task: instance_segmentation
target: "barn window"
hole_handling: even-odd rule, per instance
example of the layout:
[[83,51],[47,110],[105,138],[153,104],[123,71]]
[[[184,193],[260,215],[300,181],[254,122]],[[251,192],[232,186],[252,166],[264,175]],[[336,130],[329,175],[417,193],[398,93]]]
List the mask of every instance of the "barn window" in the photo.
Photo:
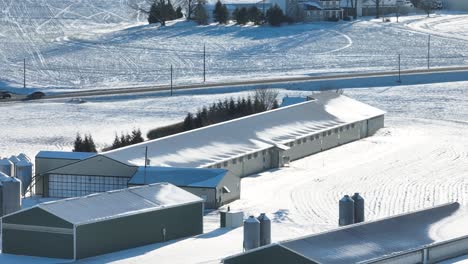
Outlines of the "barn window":
[[313,141],[314,140],[314,136],[310,136],[310,140]]
[[294,142],[290,142],[290,147],[293,147],[294,146]]
[[337,134],[338,132],[338,128],[335,128],[334,132]]
[[258,156],[258,153],[254,153],[253,156],[255,158],[259,157]]
[[237,159],[233,159],[232,162],[232,164],[236,164],[237,163]]
[[301,140],[300,139],[296,141],[298,143],[296,144],[301,144]]
[[351,128],[354,128],[355,126],[355,124],[351,124]]
[[350,124],[346,125],[346,130],[349,130],[349,125]]
[[227,167],[228,165],[228,161],[225,161],[224,163],[224,167]]
[[304,143],[308,142],[307,141],[307,138],[303,138],[302,141]]
[[252,155],[250,154],[249,155],[248,153],[247,158],[249,161],[252,157]]
[[221,164],[216,164],[217,169],[218,168],[221,168]]
[[318,133],[315,137],[316,140],[318,140],[320,136],[319,135]]
[[262,153],[263,156],[267,155],[266,154],[266,150],[263,150]]
[[322,137],[326,137],[327,133],[326,135],[326,132],[323,132],[322,135]]
[[243,157],[240,157],[239,160],[239,162],[243,162]]
[[332,133],[332,131],[330,129],[328,132],[328,135],[331,135]]
[[340,132],[343,132],[343,127],[338,128],[340,129]]

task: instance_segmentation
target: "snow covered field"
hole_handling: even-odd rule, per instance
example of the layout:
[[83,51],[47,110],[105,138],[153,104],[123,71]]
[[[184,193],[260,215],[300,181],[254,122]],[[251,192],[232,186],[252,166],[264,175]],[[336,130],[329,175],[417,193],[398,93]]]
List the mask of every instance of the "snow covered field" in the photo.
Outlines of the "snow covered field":
[[[397,55],[402,53],[402,69],[426,67],[427,33],[441,32],[433,36],[431,46],[432,66],[448,66],[465,65],[468,54],[467,38],[453,36],[465,36],[461,29],[453,30],[454,25],[468,24],[468,15],[435,15],[427,20],[424,16],[401,17],[402,23],[383,23],[379,20],[366,19],[351,23],[344,22],[334,23],[329,22],[287,26],[280,28],[226,25],[195,26],[191,23],[179,22],[166,28],[146,25],[145,18],[129,8],[126,0],[49,0],[27,1],[0,0],[1,13],[0,24],[0,87],[23,87],[23,59],[27,59],[27,86],[49,92],[57,91],[169,83],[169,68],[173,64],[175,84],[202,82],[203,45],[207,46],[207,81],[275,77],[289,75],[312,75],[328,73],[388,70],[397,68]],[[31,91],[17,88],[17,92],[27,93]]]
[[[87,88],[163,83],[168,81],[167,67],[171,64],[175,65],[178,81],[199,82],[201,78],[200,64],[203,43],[207,44],[209,77],[215,74],[221,79],[256,77],[266,77],[277,74],[308,74],[395,69],[396,54],[403,54],[403,67],[425,67],[427,33],[433,34],[433,65],[448,66],[465,64],[467,54],[468,16],[452,14],[426,19],[422,16],[406,17],[398,24],[367,20],[351,23],[323,23],[291,26],[278,29],[234,26],[220,27],[212,26],[200,27],[179,23],[172,29],[159,30],[152,26],[141,26],[124,11],[125,1],[111,1],[114,5],[108,8],[103,0],[68,0],[16,1],[0,0],[2,8],[0,27],[0,85],[20,86],[22,79],[22,59],[27,56],[30,69],[29,80],[34,86],[51,91]],[[242,199],[233,203],[230,208],[242,210],[247,214],[266,212],[273,221],[273,241],[282,240],[337,227],[337,201],[345,193],[360,192],[367,200],[366,209],[369,220],[452,201],[468,205],[468,81],[443,83],[371,87],[345,90],[345,94],[387,111],[386,127],[375,136],[291,163],[289,167],[252,176],[242,181]],[[215,89],[186,91],[171,98],[163,94],[92,98],[82,105],[60,100],[7,104],[1,104],[0,157],[24,152],[32,157],[40,150],[70,150],[76,132],[91,132],[99,146],[112,143],[114,132],[129,131],[136,126],[144,131],[181,120],[187,112],[220,99],[248,95],[248,91],[235,88],[223,90]],[[221,258],[241,251],[242,229],[228,230],[217,229],[218,217],[216,212],[205,217],[205,234],[198,237],[147,246],[80,261],[77,263],[216,263]],[[63,263],[63,261],[0,254],[0,263]],[[309,94],[306,87],[296,91],[285,87],[279,91],[281,96],[304,96]]]

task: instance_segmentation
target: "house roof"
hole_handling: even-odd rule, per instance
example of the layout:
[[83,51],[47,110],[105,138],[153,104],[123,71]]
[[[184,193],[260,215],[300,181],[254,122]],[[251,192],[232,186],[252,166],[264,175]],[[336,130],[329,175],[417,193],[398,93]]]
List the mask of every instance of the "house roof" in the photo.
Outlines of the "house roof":
[[158,139],[152,140],[106,152],[101,154],[124,163],[141,166],[145,165],[145,148],[148,148],[148,157],[152,165],[159,166],[182,167],[204,167],[236,157],[270,148],[276,144],[282,144],[310,134],[319,133],[325,130],[342,125],[382,115],[383,111],[334,92],[322,92],[313,96],[315,100],[289,106],[233,120]]
[[38,207],[62,219],[75,225],[78,225],[106,220],[140,213],[148,211],[160,210],[169,207],[199,202],[203,201],[202,199],[169,183],[157,183],[143,186],[127,188],[119,190],[93,194],[86,196],[42,203],[32,208]]
[[76,152],[56,151],[40,151],[36,156],[36,158],[42,158],[61,159],[82,160],[93,156],[97,154],[96,153],[86,152]]
[[220,183],[228,171],[224,169],[215,169],[193,168],[184,168],[162,167],[146,167],[146,181],[145,178],[145,167],[139,167],[134,176],[130,179],[129,184],[133,185],[157,183],[160,182],[167,182],[180,187],[193,187],[216,188]]
[[[380,220],[357,224],[318,234],[277,243],[272,245],[279,245],[311,260],[320,263],[336,264],[363,263],[414,250],[421,249],[430,244],[439,243],[461,237],[468,236],[468,226],[464,223],[468,222],[468,208],[460,207],[460,203],[452,203],[428,209],[387,218]],[[225,261],[245,254],[250,254],[245,253],[226,258]],[[260,252],[265,247],[254,250]]]

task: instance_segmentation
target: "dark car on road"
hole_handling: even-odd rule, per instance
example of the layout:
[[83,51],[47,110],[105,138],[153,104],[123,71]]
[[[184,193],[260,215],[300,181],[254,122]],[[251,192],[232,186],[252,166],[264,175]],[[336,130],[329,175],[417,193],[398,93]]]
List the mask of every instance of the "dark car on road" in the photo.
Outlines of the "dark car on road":
[[11,93],[4,91],[0,91],[0,98],[3,99],[10,99],[12,97]]
[[34,92],[28,95],[27,95],[26,99],[29,100],[40,99],[44,97],[46,95],[42,92],[39,91],[35,92]]

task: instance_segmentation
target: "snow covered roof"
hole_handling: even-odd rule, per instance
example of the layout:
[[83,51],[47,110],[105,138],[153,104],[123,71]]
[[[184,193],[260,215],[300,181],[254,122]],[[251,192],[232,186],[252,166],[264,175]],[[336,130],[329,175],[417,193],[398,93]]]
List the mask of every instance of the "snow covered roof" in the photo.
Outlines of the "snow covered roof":
[[383,111],[334,92],[325,92],[314,95],[315,100],[289,106],[213,125],[166,137],[101,153],[108,157],[130,165],[145,166],[145,148],[148,148],[148,157],[152,165],[176,167],[204,167],[236,157],[270,148],[278,144],[282,144],[310,134],[317,133],[341,125],[383,115]]
[[[364,263],[368,261],[423,248],[428,245],[466,236],[468,235],[468,209],[460,206],[459,202],[440,206],[370,222],[361,223],[318,234],[277,243],[272,245],[278,245],[304,257],[320,263],[338,264],[359,263]],[[225,264],[231,259],[244,254],[240,254],[224,259]],[[261,250],[269,246],[255,249],[255,251]]]
[[303,2],[303,4],[309,6],[314,7],[320,10],[323,9],[321,5],[317,2],[313,1],[306,1],[308,2]]
[[96,153],[86,152],[75,152],[55,151],[40,151],[36,156],[36,158],[42,158],[61,159],[82,160],[93,156],[97,154]]
[[145,178],[145,167],[139,167],[134,176],[130,179],[129,184],[139,185],[138,184],[166,182],[183,187],[196,187],[213,188],[217,187],[226,174],[228,170],[222,169],[187,168],[157,167],[146,167],[146,181]]
[[4,159],[0,159],[0,165],[13,165],[13,163],[7,158],[2,158]]
[[170,207],[204,201],[202,199],[180,188],[168,183],[158,183],[154,184],[94,194],[82,197],[72,198],[39,204],[38,207],[64,220],[76,225],[100,221],[139,213],[149,211],[159,210]]
[[2,183],[5,182],[22,182],[18,179],[13,177],[11,177],[1,172],[0,173],[0,186],[2,186]]

